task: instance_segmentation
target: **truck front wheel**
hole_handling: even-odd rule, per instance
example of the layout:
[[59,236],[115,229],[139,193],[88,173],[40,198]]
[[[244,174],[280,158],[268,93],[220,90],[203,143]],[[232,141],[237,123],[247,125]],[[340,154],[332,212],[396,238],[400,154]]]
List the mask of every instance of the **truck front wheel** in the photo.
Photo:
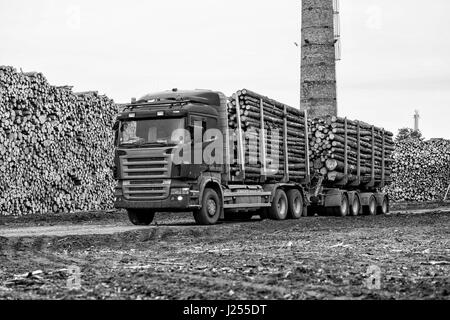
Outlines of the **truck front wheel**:
[[150,210],[138,209],[129,209],[127,210],[129,219],[130,220],[132,224],[139,226],[146,226],[150,225],[153,221],[155,216],[155,212]]
[[218,194],[215,190],[209,188],[205,189],[202,201],[202,209],[194,211],[194,218],[197,224],[202,225],[213,225],[217,223],[220,217],[222,209],[222,204]]
[[287,218],[288,212],[288,201],[286,193],[282,190],[278,189],[275,194],[275,196],[273,200],[272,205],[269,209],[269,215],[270,219],[275,220],[284,220]]

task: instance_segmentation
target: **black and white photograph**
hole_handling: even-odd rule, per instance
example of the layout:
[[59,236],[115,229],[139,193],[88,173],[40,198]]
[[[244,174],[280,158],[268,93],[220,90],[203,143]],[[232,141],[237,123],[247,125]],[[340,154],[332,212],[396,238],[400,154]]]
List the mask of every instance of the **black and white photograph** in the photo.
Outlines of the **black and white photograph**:
[[164,307],[174,318],[265,318],[289,302],[301,309],[301,302],[334,300],[383,301],[450,301],[450,2],[446,0],[284,0],[280,1],[220,0],[110,0],[0,0],[0,303],[38,300],[171,302]]

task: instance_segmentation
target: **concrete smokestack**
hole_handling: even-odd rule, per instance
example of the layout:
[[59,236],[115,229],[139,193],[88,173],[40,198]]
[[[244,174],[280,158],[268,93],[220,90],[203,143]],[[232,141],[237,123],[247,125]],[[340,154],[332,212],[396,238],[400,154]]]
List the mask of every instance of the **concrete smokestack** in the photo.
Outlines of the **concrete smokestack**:
[[329,115],[337,116],[336,62],[337,56],[336,44],[339,37],[339,29],[338,0],[302,0],[302,39],[301,48],[302,52],[301,69],[301,109],[308,111],[310,117],[321,117]]
[[414,131],[419,131],[419,121],[420,117],[419,112],[418,110],[415,111],[414,120]]

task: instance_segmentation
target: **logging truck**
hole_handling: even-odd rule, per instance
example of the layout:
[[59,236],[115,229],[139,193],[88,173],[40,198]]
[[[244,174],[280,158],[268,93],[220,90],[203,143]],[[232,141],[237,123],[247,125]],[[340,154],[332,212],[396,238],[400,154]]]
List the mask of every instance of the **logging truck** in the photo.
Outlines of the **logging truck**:
[[[193,212],[196,223],[202,225],[212,225],[222,220],[235,219],[251,219],[254,215],[275,220],[296,219],[313,214],[331,214],[341,216],[365,214],[385,214],[389,212],[389,198],[380,191],[384,181],[371,179],[358,183],[336,183],[330,187],[324,181],[324,177],[312,174],[310,160],[308,118],[306,113],[250,92],[240,100],[238,91],[231,100],[219,92],[204,90],[182,91],[174,90],[147,95],[124,106],[114,125],[115,139],[115,159],[114,176],[117,181],[115,192],[115,207],[127,210],[130,221],[136,225],[148,225],[152,223],[156,212]],[[256,137],[257,145],[253,152],[248,148],[249,138]],[[249,127],[260,127],[260,131],[248,132]],[[268,136],[278,131],[276,138]],[[268,122],[272,124],[271,129],[267,129]],[[349,166],[345,157],[344,166]]]

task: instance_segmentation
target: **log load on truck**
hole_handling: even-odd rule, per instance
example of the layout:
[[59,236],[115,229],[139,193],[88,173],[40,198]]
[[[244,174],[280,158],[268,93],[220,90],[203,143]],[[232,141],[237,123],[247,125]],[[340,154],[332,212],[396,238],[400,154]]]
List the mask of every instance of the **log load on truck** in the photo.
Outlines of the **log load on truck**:
[[[333,170],[339,178],[336,183],[312,167],[310,159],[316,153],[310,150],[311,123],[306,113],[248,90],[239,90],[230,99],[220,92],[204,90],[182,91],[174,90],[147,95],[125,106],[114,126],[115,134],[115,163],[114,176],[118,183],[115,192],[115,207],[127,210],[131,223],[138,225],[149,225],[153,220],[156,212],[193,212],[196,223],[203,225],[211,225],[223,220],[236,218],[249,219],[255,215],[276,220],[297,219],[312,213],[329,213],[342,216],[351,215],[389,213],[389,198],[379,190],[388,182],[385,175],[367,181],[366,166],[358,162],[355,170],[348,144],[356,142],[351,136],[353,128],[344,127],[344,158],[337,162]],[[390,163],[386,157],[383,161],[383,167],[388,173]],[[357,139],[357,145],[365,145],[367,140]],[[374,153],[378,156],[378,144]],[[382,143],[382,154],[386,149]]]

